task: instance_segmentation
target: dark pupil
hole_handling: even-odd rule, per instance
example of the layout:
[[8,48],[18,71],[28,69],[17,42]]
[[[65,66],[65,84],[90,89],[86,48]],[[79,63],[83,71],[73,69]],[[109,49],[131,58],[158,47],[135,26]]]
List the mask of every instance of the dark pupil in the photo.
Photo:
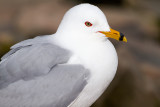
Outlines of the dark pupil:
[[88,21],[87,26],[90,26],[90,23]]

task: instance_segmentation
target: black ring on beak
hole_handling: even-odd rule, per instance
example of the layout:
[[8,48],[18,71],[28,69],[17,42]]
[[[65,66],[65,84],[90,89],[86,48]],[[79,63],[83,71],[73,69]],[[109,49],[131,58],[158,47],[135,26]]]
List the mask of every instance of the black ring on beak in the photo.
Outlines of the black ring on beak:
[[119,41],[123,41],[124,35],[125,34],[120,33],[120,36]]

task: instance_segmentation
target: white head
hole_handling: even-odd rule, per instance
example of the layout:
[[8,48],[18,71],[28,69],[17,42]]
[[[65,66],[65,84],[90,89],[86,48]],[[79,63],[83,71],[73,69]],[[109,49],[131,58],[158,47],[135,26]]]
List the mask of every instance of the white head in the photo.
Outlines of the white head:
[[[81,4],[79,5],[74,7],[69,10],[65,15],[58,29],[58,31],[64,29],[68,29],[68,31],[72,30],[72,32],[75,32],[77,35],[77,32],[80,33],[82,32],[86,34],[86,33],[88,34],[92,33],[91,34],[98,32],[96,31],[106,31],[104,30],[110,31],[110,28],[107,21],[105,16],[101,10],[97,7],[93,5],[87,4]],[[88,22],[92,24],[91,26],[86,26],[87,23],[85,22]],[[74,27],[74,30],[73,29]]]
[[110,28],[110,26],[109,26],[106,18],[103,12],[97,7],[93,5],[89,4],[80,4],[70,9],[65,15],[56,33],[57,34],[63,36],[61,37],[66,39],[64,40],[71,39],[76,43],[80,41],[80,40],[86,42],[89,40],[87,39],[93,39],[97,41],[105,40],[107,36],[108,37],[113,38],[119,40],[126,41],[126,38],[121,33]]

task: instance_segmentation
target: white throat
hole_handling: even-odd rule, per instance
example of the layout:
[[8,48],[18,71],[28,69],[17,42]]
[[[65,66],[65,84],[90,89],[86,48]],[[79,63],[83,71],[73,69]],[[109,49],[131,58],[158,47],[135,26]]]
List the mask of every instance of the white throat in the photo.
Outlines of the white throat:
[[91,74],[91,77],[87,85],[82,92],[76,101],[73,102],[73,107],[86,107],[91,105],[104,91],[112,80],[114,76],[117,69],[118,61],[117,55],[114,47],[110,41],[103,38],[97,38],[100,40],[96,40],[96,38],[88,38],[87,39],[82,41],[81,39],[78,41],[70,40],[68,40],[72,38],[64,38],[58,37],[54,40],[56,41],[58,45],[73,52],[73,56],[71,58],[68,63],[73,64],[81,64],[85,67],[90,70]]

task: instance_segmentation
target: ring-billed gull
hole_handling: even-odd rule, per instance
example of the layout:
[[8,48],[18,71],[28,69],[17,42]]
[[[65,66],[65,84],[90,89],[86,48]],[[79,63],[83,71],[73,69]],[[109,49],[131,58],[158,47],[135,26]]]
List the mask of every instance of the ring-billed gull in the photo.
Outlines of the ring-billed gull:
[[65,15],[55,34],[39,37],[23,41],[11,47],[11,50],[5,55],[1,58],[2,60],[0,63],[0,106],[3,107],[70,107],[88,107],[92,105],[100,96],[108,86],[112,80],[116,72],[117,68],[118,61],[116,52],[114,47],[107,37],[113,38],[117,40],[127,42],[127,40],[122,33],[119,32],[110,28],[107,21],[105,16],[101,10],[97,7],[93,5],[87,4],[81,4],[70,9]]

